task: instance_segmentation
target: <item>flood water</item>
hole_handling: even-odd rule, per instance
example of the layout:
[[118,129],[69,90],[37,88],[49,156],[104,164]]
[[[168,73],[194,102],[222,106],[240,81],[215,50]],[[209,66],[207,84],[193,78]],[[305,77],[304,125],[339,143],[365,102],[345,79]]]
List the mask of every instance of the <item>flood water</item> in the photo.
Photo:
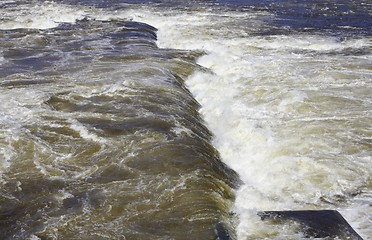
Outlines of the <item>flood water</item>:
[[73,0],[39,1],[8,0],[0,2],[0,239],[214,239],[228,233],[232,239],[305,239],[303,232],[293,223],[278,224],[260,219],[257,211],[334,209],[339,211],[356,231],[365,239],[372,239],[372,164],[372,89],[372,4],[365,0],[343,1],[301,1],[236,1],[232,0],[200,1],[137,1]]

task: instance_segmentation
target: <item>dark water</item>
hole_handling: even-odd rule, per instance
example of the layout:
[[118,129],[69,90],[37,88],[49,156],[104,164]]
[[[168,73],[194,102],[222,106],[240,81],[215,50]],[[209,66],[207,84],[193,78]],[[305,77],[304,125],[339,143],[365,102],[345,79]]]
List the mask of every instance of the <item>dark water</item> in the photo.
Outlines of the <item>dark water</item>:
[[[255,1],[228,1],[218,1],[219,3],[240,8],[250,8],[259,11],[259,10],[273,12],[277,17],[276,25],[284,27],[289,27],[300,31],[309,30],[315,30],[320,31],[329,30],[334,33],[338,31],[345,32],[350,31],[355,34],[357,30],[359,30],[358,34],[371,34],[370,30],[372,25],[371,12],[371,3],[368,1],[353,1],[335,0],[321,1],[311,0],[313,1],[295,0],[291,1],[285,0],[271,1],[273,0]],[[346,26],[349,30],[343,30]]]
[[[56,0],[52,2],[38,1],[4,1],[0,6],[0,239],[216,239],[228,232],[233,239],[286,239],[289,235],[271,232],[268,225],[265,230],[249,230],[255,234],[236,234],[246,220],[238,219],[234,203],[237,190],[247,176],[240,176],[225,163],[219,152],[224,152],[212,139],[220,139],[218,132],[209,130],[199,111],[202,107],[184,83],[196,72],[210,74],[216,70],[199,65],[198,59],[211,49],[186,50],[191,46],[159,48],[157,44],[157,29],[147,23],[132,20],[126,11],[138,12],[149,9],[162,17],[158,22],[178,14],[190,17],[212,14],[217,16],[211,24],[212,28],[201,26],[192,29],[190,44],[196,43],[195,36],[211,36],[210,41],[226,41],[227,34],[231,34],[231,47],[236,33],[280,41],[282,36],[331,36],[333,44],[346,44],[349,39],[370,41],[372,22],[372,4],[365,1],[157,1]],[[305,59],[311,56],[335,56],[336,62],[343,56],[361,56],[367,61],[351,64],[350,68],[371,71],[367,64],[370,54],[368,43],[356,48],[350,43],[350,49],[332,48],[320,54],[311,48],[304,50],[293,50],[290,55],[305,54]],[[356,186],[355,196],[370,191],[369,179]],[[368,141],[361,150],[350,150],[351,154],[367,156],[371,149]],[[234,13],[258,16],[249,20],[231,17]],[[362,130],[368,127],[369,117],[366,126],[352,126],[364,136],[370,136]],[[217,97],[213,95],[209,103],[218,102],[226,96],[222,94]],[[356,108],[358,120],[361,112],[368,114],[368,110]],[[281,201],[279,197],[268,194],[267,198]],[[243,102],[248,101],[243,94],[236,97]],[[265,129],[264,124],[255,124],[257,129]],[[196,21],[179,18],[191,25]],[[250,209],[260,205],[252,200]],[[252,169],[262,166],[251,162]],[[256,26],[256,18],[265,23]],[[229,132],[231,125],[221,126]],[[233,73],[245,78],[244,72]],[[258,60],[267,54],[259,52]],[[249,90],[252,85],[244,85],[243,89]],[[216,117],[216,125],[224,124]],[[327,201],[337,203],[332,196]],[[361,95],[369,95],[358,88]],[[300,128],[287,123],[294,130]],[[232,148],[237,154],[242,149]],[[352,170],[355,165],[345,165]],[[266,48],[258,45],[257,50]],[[340,132],[341,126],[333,132]]]

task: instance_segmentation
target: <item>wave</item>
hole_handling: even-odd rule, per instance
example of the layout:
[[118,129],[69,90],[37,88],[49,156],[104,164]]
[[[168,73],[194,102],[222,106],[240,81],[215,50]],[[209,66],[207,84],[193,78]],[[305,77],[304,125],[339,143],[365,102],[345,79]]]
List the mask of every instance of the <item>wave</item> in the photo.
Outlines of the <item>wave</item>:
[[[7,70],[3,74],[6,79],[0,86],[1,96],[8,100],[6,104],[2,103],[1,132],[3,137],[0,142],[5,158],[2,164],[0,227],[2,239],[27,238],[39,239],[48,238],[152,239],[185,238],[208,239],[216,239],[220,234],[234,236],[234,226],[231,208],[239,178],[236,173],[221,162],[219,155],[211,144],[211,135],[198,112],[199,105],[184,85],[185,78],[200,67],[194,62],[201,52],[161,49],[156,46],[156,29],[149,25],[137,22],[84,20],[71,24],[61,24],[57,27],[42,32],[31,30],[8,30],[6,37],[10,46],[4,52]],[[14,126],[10,132],[5,130],[7,126]],[[26,51],[17,51],[21,44]]]

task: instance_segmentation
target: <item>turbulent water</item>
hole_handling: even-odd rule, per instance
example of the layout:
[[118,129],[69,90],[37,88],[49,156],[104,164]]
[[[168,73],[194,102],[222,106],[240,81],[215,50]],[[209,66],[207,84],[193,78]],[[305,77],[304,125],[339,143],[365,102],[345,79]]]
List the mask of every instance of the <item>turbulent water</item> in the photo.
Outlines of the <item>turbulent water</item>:
[[268,210],[334,209],[339,211],[364,239],[372,239],[372,97],[372,4],[365,0],[257,1],[219,0],[211,1],[142,1],[68,0],[44,1],[2,0],[0,8],[0,239],[214,239],[229,234],[232,239],[301,239],[306,237],[296,224],[262,221],[256,212]]

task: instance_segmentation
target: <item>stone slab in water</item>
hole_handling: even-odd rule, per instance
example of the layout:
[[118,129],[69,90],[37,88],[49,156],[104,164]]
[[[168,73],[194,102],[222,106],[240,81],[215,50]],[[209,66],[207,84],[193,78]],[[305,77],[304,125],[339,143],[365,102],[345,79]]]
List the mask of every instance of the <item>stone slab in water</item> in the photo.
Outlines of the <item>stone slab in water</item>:
[[342,239],[348,239],[363,240],[360,235],[356,232],[342,216],[338,211],[332,210],[305,210],[301,211],[266,211],[258,213],[262,220],[271,219],[288,220],[292,220],[298,222],[303,226],[303,230],[306,237],[325,238],[334,238],[338,237]]

